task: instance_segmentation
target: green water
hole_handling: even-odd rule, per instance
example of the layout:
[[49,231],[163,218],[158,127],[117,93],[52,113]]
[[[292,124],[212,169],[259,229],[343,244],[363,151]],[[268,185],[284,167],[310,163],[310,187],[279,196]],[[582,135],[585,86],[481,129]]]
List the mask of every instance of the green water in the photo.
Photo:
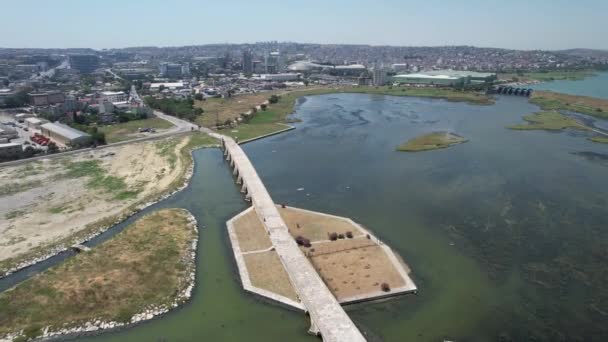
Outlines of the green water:
[[80,338],[84,340],[141,341],[269,341],[275,340],[288,341],[309,341],[310,337],[305,334],[308,327],[303,315],[257,299],[244,293],[241,287],[225,227],[225,221],[246,207],[235,186],[228,168],[221,158],[221,152],[215,148],[195,151],[195,174],[189,187],[178,195],[155,206],[153,210],[165,207],[182,207],[191,211],[198,219],[200,235],[197,259],[197,285],[190,303],[161,318],[119,332],[102,334],[96,337]]
[[[347,307],[347,311],[369,340],[400,341],[603,341],[608,340],[608,317],[601,313],[608,310],[608,271],[605,266],[608,259],[608,168],[601,158],[590,159],[572,153],[585,152],[600,156],[608,153],[608,146],[589,142],[582,133],[571,132],[511,131],[504,127],[520,122],[522,115],[538,110],[521,97],[501,97],[493,107],[416,98],[339,94],[310,97],[298,105],[297,116],[303,120],[293,131],[244,146],[275,201],[314,210],[348,216],[370,228],[404,257],[420,290],[419,294],[373,304],[360,304]],[[315,341],[307,335],[308,321],[303,314],[257,299],[241,290],[225,228],[225,221],[245,207],[218,150],[204,150],[195,152],[196,169],[191,185],[183,192],[155,207],[185,207],[195,214],[201,227],[196,288],[191,303],[164,317],[118,332],[87,338],[93,340],[150,341]],[[469,142],[448,149],[419,153],[395,152],[395,146],[417,135],[439,130],[449,130],[468,138]]]

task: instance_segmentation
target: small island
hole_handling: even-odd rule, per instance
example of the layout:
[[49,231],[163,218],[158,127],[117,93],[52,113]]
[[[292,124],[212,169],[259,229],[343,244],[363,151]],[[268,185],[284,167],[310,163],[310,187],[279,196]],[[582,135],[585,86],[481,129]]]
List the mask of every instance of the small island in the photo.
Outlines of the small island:
[[543,112],[539,112],[524,116],[523,119],[529,123],[525,124],[509,126],[508,128],[516,130],[561,130],[569,128],[581,130],[589,130],[589,128],[577,120],[555,111],[547,111]]
[[601,143],[608,144],[608,136],[598,136],[590,138],[590,140],[597,143]]
[[425,134],[411,139],[397,147],[397,151],[410,152],[415,152],[439,149],[447,148],[453,145],[464,143],[468,141],[466,138],[450,132],[432,132],[434,133]]
[[24,282],[0,295],[0,340],[24,341],[72,333],[80,333],[115,328],[153,318],[183,303],[190,297],[194,279],[194,260],[197,237],[196,221],[188,211],[181,209],[163,209],[141,218],[111,239],[60,264]]

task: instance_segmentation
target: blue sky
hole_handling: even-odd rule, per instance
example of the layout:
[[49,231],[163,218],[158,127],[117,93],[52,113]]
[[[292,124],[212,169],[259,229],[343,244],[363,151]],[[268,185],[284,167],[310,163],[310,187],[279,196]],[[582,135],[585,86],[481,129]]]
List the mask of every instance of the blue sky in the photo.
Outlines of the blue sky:
[[525,49],[559,49],[579,47],[608,49],[608,0],[421,0],[417,1],[401,0],[248,0],[16,0],[0,0],[1,18],[0,47],[81,47],[104,48],[134,46],[175,46],[214,43],[237,43],[276,40],[301,42],[428,46],[447,45],[468,45]]

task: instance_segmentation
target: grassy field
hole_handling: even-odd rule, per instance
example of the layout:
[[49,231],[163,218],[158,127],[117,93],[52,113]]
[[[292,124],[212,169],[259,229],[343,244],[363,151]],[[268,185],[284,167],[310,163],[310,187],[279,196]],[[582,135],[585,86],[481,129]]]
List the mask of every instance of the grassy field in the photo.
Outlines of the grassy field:
[[397,147],[398,151],[411,152],[415,152],[447,148],[453,145],[463,143],[467,141],[467,139],[452,133],[446,132],[432,132],[434,133],[425,134],[414,138],[404,143]]
[[598,136],[590,138],[590,140],[594,142],[608,144],[608,137],[604,136]]
[[557,80],[582,80],[588,77],[595,75],[594,72],[585,70],[580,70],[576,71],[556,71],[540,72],[518,73],[507,73],[498,75],[500,79],[510,80],[515,79],[522,81],[527,81],[534,80],[544,82],[552,81]]
[[87,186],[94,189],[113,194],[114,198],[120,200],[135,197],[140,190],[133,188],[129,189],[126,183],[122,178],[111,175],[107,175],[105,170],[100,165],[100,160],[91,160],[89,161],[71,162],[67,164],[67,172],[63,177],[71,178],[88,177],[89,179]]
[[23,330],[27,338],[39,336],[44,328],[58,329],[70,326],[78,326],[89,320],[129,322],[132,316],[153,305],[169,304],[176,299],[176,295],[188,285],[188,277],[192,268],[190,250],[192,239],[196,237],[196,232],[190,225],[187,211],[180,209],[165,209],[143,217],[110,240],[94,248],[89,252],[82,253],[53,268],[28,280],[12,289],[0,294],[0,336]]
[[530,102],[539,106],[544,110],[565,110],[585,114],[599,118],[606,119],[608,118],[608,100],[590,97],[565,94],[547,91],[534,91],[529,100]]
[[135,138],[143,135],[139,134],[138,130],[141,128],[167,129],[172,127],[173,125],[165,120],[154,117],[143,120],[137,120],[105,126],[100,126],[98,131],[105,133],[107,143],[111,143],[123,141]]
[[508,128],[516,130],[561,130],[569,128],[583,130],[589,130],[589,128],[578,121],[555,111],[548,111],[544,112],[540,112],[524,116],[523,119],[529,123],[527,124],[509,126]]

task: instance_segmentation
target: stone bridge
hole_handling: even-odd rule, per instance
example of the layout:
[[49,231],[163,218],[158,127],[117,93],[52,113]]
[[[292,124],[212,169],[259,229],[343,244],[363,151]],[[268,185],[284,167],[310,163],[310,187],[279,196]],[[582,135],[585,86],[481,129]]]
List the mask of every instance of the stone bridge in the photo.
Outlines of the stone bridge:
[[234,140],[228,137],[215,134],[220,139],[225,158],[229,162],[237,181],[246,200],[250,201],[265,229],[282,263],[299,298],[311,320],[310,332],[321,336],[324,341],[332,342],[336,341],[351,342],[365,341],[364,337],[327,287],[316,271],[295,242],[274,203],[246,154]]

